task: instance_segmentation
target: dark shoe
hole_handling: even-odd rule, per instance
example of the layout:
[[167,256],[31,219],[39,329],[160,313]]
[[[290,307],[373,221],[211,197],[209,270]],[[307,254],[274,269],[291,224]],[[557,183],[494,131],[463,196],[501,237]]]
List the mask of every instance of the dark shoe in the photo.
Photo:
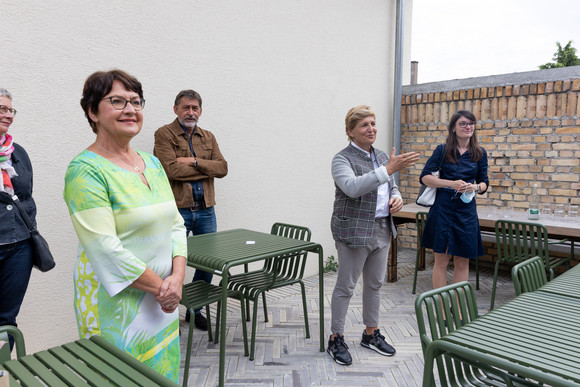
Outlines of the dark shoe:
[[188,309],[186,312],[185,318],[185,322],[189,323],[190,321],[190,313]]
[[367,335],[365,330],[363,331],[361,343],[363,347],[371,349],[382,355],[387,356],[391,356],[395,355],[396,351],[393,347],[386,342],[384,336],[380,334],[380,330],[376,329],[372,335]]
[[344,337],[338,335],[333,340],[329,339],[327,351],[336,363],[343,365],[348,365],[352,364],[352,359],[350,354],[348,351],[348,346],[344,341]]
[[207,320],[201,313],[196,313],[194,319],[194,324],[197,329],[204,331],[208,331],[208,327]]

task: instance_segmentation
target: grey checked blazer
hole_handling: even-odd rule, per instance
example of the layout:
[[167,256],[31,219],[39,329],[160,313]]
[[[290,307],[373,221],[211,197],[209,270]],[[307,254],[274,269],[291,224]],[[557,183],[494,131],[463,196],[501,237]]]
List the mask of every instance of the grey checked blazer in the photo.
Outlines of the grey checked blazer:
[[[390,197],[402,197],[394,180],[388,175],[384,166],[388,164],[389,157],[385,152],[372,148],[380,168],[375,169],[371,158],[363,151],[349,144],[349,145],[334,156],[332,163],[332,173],[336,188],[334,205],[331,223],[331,228],[334,240],[348,244],[351,248],[358,248],[365,247],[369,242],[372,236],[376,209],[378,186],[384,183],[389,183]],[[396,237],[396,229],[390,216],[391,234]]]

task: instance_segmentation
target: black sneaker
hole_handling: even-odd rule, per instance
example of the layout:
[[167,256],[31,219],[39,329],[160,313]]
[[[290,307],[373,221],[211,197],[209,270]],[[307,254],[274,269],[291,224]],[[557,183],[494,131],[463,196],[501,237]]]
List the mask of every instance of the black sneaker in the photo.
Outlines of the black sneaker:
[[344,337],[337,335],[333,341],[330,337],[328,344],[327,352],[328,352],[335,362],[341,365],[348,365],[352,364],[352,359],[350,354],[348,351],[348,346],[344,341]]
[[361,343],[363,347],[371,349],[382,355],[387,356],[391,356],[395,355],[396,351],[393,347],[386,342],[384,336],[380,334],[380,330],[376,329],[372,335],[367,335],[365,330],[363,331]]
[[208,327],[207,320],[201,313],[196,313],[194,319],[194,324],[197,329],[204,331],[208,331]]

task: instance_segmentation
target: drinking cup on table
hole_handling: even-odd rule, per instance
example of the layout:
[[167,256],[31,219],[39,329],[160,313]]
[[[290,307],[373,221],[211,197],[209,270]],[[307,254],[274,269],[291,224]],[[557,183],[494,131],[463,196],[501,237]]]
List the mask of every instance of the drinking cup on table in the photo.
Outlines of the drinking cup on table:
[[578,221],[578,206],[576,205],[570,205],[568,211],[568,220],[575,223]]
[[554,218],[553,217],[552,208],[552,205],[548,203],[544,203],[542,207],[541,218],[545,220]]
[[513,209],[512,207],[508,205],[509,206],[504,206],[500,211],[502,214],[503,218],[507,219],[511,219],[513,216]]
[[560,221],[564,221],[565,219],[565,209],[564,204],[556,204],[554,210],[554,220]]

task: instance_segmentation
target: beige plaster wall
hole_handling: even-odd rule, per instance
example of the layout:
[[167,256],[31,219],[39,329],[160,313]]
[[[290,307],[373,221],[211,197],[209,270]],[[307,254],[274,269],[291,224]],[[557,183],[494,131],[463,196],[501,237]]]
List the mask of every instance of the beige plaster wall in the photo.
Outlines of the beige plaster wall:
[[[218,230],[242,227],[268,232],[272,222],[279,221],[309,225],[313,232],[313,240],[322,243],[327,256],[335,253],[329,226],[334,190],[330,172],[330,160],[346,143],[343,124],[347,109],[365,102],[376,109],[380,133],[376,145],[384,150],[391,141],[394,58],[395,0],[356,2],[348,0],[296,1],[291,2],[250,0],[137,2],[113,1],[83,2],[68,0],[53,2],[4,0],[0,12],[2,58],[0,66],[0,85],[14,93],[13,105],[19,111],[10,133],[28,150],[35,170],[34,196],[37,202],[39,229],[48,240],[58,261],[56,269],[43,275],[35,270],[18,320],[32,352],[76,338],[72,276],[78,243],[62,198],[63,178],[69,161],[95,139],[78,104],[85,78],[96,70],[120,68],[133,74],[143,83],[146,101],[143,132],[132,141],[135,148],[152,152],[154,130],[173,120],[172,102],[179,89],[193,88],[202,94],[204,111],[199,125],[214,132],[229,164],[229,175],[216,183]],[[307,274],[317,273],[317,263],[313,257]],[[406,16],[410,22],[412,1],[407,1]],[[405,63],[409,63],[409,50],[405,50]]]

